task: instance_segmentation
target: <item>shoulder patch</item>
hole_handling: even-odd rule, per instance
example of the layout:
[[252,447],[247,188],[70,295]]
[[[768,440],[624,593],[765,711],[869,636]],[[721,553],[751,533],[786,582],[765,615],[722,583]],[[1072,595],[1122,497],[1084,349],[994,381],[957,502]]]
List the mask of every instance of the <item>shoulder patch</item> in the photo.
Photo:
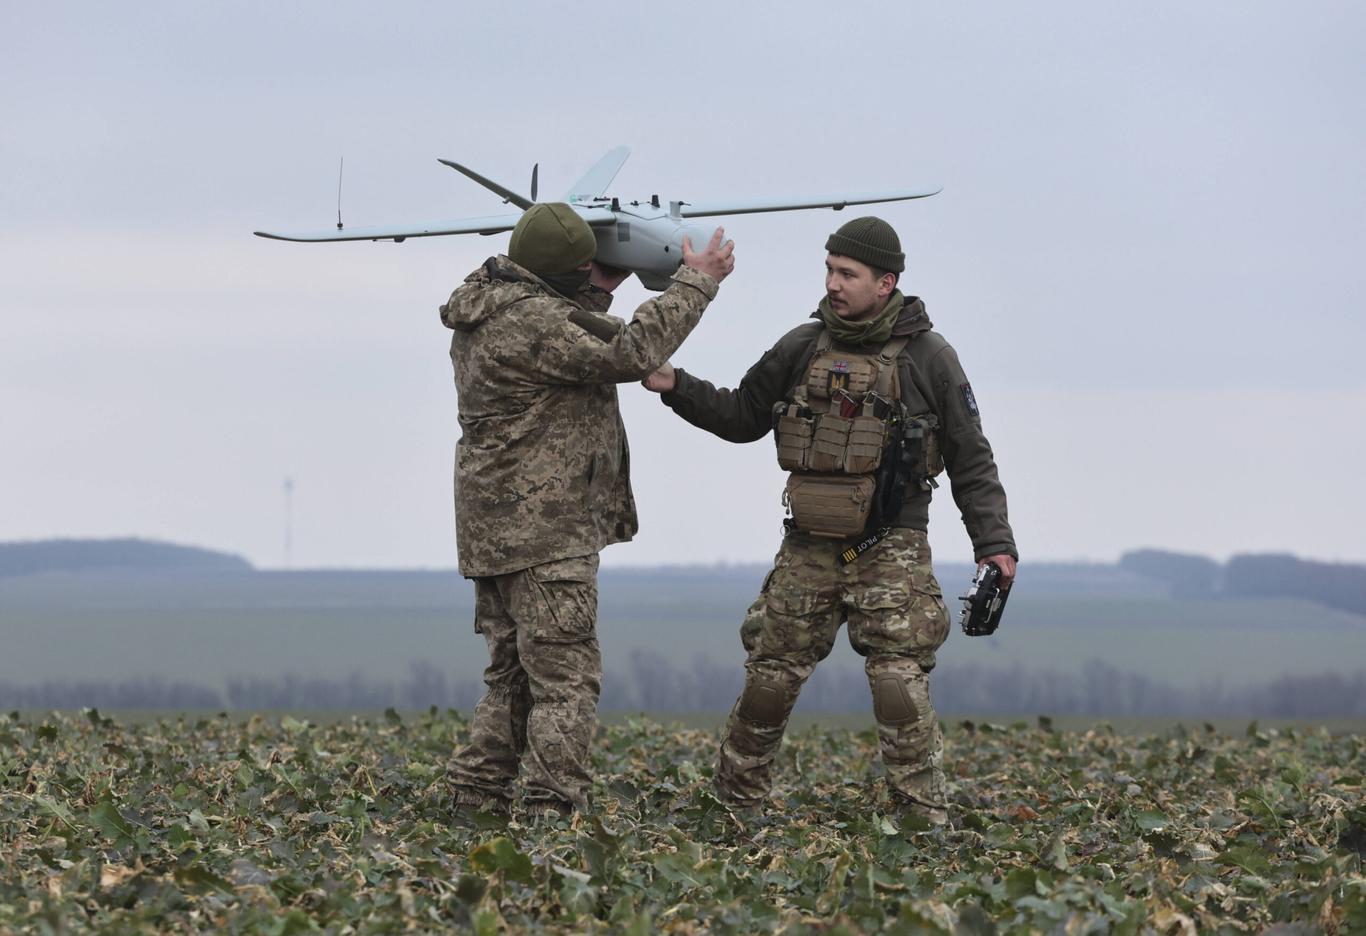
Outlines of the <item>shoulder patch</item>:
[[968,409],[974,417],[980,417],[980,412],[972,389],[969,382],[963,382],[959,387],[964,399],[966,405]]
[[581,308],[577,308],[568,315],[569,321],[605,343],[616,337],[619,331],[617,320],[608,316],[595,314]]

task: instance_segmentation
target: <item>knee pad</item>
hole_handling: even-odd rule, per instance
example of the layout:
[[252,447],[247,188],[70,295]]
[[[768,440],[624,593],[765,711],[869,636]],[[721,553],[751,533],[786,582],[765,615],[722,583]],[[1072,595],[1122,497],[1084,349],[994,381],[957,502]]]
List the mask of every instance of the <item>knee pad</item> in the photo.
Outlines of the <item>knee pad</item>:
[[759,725],[767,727],[777,727],[783,724],[786,719],[790,706],[787,687],[780,682],[764,679],[747,680],[741,696],[738,711],[740,717]]
[[918,720],[920,715],[905,680],[901,677],[893,674],[881,674],[874,680],[873,691],[874,713],[877,723],[894,727],[912,723]]

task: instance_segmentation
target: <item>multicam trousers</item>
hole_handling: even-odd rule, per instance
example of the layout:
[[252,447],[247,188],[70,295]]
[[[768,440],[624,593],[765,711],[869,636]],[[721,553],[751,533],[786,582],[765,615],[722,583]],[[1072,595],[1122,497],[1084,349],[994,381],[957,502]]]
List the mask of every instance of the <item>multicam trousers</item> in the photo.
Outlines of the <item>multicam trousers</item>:
[[942,762],[942,737],[929,694],[928,674],[935,665],[935,653],[949,634],[948,614],[932,570],[927,535],[923,531],[895,528],[878,544],[847,565],[840,565],[838,542],[796,533],[786,536],[761,593],[747,614],[740,633],[747,654],[745,687],[729,718],[714,780],[720,794],[741,805],[756,805],[770,792],[772,763],[800,689],[817,664],[831,652],[839,626],[847,620],[850,643],[865,659],[882,757],[893,796],[924,809],[944,810],[946,794]]
[[476,631],[484,633],[491,660],[484,673],[485,693],[474,710],[469,744],[456,755],[450,777],[459,802],[505,812],[511,802],[520,762],[525,769],[524,797],[527,807],[586,807],[590,745],[597,726],[596,708],[601,686],[601,660],[596,633],[598,555],[549,562],[507,575],[476,579]]

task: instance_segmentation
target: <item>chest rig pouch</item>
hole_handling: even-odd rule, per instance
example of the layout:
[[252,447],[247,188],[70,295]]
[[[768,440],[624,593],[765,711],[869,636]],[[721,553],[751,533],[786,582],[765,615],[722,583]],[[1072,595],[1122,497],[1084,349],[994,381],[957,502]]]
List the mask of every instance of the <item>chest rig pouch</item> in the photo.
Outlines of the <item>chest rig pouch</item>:
[[790,526],[799,531],[829,538],[849,538],[891,519],[899,513],[907,481],[923,481],[927,488],[931,477],[943,468],[937,452],[937,421],[933,415],[909,418],[900,399],[897,359],[908,338],[893,337],[877,352],[858,353],[832,350],[830,333],[823,329],[804,379],[789,400],[775,404],[773,419],[779,465],[790,472],[783,499],[791,514]]

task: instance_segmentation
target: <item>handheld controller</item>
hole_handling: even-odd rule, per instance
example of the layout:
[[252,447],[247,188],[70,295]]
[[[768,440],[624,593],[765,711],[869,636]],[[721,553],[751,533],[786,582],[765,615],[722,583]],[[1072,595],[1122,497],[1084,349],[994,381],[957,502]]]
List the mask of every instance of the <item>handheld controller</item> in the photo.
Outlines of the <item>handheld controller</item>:
[[993,634],[999,626],[1010,590],[1000,588],[1001,569],[995,563],[989,562],[979,568],[966,595],[960,596],[963,606],[960,617],[960,622],[963,632],[970,636],[985,636]]

